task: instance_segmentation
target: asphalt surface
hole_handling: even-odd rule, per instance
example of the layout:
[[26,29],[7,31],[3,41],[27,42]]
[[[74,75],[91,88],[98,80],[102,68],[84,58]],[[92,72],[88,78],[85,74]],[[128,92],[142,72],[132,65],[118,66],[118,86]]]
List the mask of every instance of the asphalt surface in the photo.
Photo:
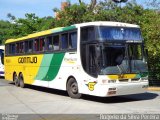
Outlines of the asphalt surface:
[[[0,113],[2,114],[2,118],[8,116],[5,114],[33,114],[26,118],[28,119],[35,118],[36,116],[36,120],[46,120],[44,116],[49,113],[47,120],[53,119],[53,114],[56,115],[56,119],[60,120],[63,115],[65,119],[74,120],[75,120],[75,119],[74,115],[80,115],[79,116],[76,120],[83,119],[83,115],[79,114],[92,114],[92,116],[87,117],[85,116],[86,119],[94,119],[91,117],[98,118],[97,114],[159,114],[160,112],[160,91],[147,91],[146,93],[133,95],[121,96],[104,98],[91,96],[87,95],[83,95],[81,99],[73,99],[69,97],[68,98],[67,92],[58,90],[45,88],[41,87],[31,86],[27,86],[27,88],[23,88],[17,87],[11,82],[5,80],[1,78],[0,81]],[[72,113],[72,116],[67,115]],[[37,115],[38,117],[40,119],[37,119]],[[25,117],[27,116],[22,116]]]

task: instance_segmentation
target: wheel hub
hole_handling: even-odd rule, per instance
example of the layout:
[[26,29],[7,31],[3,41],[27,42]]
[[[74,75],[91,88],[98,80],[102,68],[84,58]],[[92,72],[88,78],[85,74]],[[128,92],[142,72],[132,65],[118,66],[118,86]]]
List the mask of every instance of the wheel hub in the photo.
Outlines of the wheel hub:
[[76,83],[73,83],[71,86],[72,93],[76,94],[78,92],[78,88]]

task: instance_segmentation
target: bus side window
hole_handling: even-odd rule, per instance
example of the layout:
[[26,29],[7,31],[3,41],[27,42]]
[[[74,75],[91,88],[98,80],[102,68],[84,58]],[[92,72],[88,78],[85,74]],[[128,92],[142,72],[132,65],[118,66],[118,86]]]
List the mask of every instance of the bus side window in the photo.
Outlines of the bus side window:
[[81,40],[84,41],[88,41],[95,40],[95,32],[94,27],[83,27],[85,28],[81,28]]
[[35,51],[39,51],[40,49],[40,40],[39,39],[35,39],[35,44],[34,42],[35,47]]
[[30,40],[29,43],[28,47],[28,51],[29,53],[33,52],[33,40]]
[[25,41],[25,51],[26,53],[30,53],[33,52],[33,41],[31,40],[27,41]]
[[24,42],[21,42],[19,45],[19,53],[23,53],[24,51]]
[[5,45],[5,54],[8,55],[8,45],[9,44]]
[[53,49],[53,43],[52,36],[48,36],[47,39],[47,50],[50,51]]
[[77,32],[73,32],[69,34],[69,49],[76,49],[77,47]]
[[64,50],[68,48],[68,33],[64,33],[66,34],[62,34],[61,39],[61,46],[62,50]]
[[10,43],[8,46],[8,54],[11,55],[12,48]]
[[20,48],[19,43],[16,43],[16,54],[18,54],[20,50]]
[[45,49],[45,39],[44,38],[40,38],[40,51],[44,51]]
[[59,50],[59,35],[55,36],[53,38],[53,46],[54,50]]
[[28,45],[28,41],[25,41],[25,53],[28,53],[28,49],[29,49]]
[[10,44],[9,49],[9,53],[12,55],[14,55],[16,50],[15,45],[16,44]]

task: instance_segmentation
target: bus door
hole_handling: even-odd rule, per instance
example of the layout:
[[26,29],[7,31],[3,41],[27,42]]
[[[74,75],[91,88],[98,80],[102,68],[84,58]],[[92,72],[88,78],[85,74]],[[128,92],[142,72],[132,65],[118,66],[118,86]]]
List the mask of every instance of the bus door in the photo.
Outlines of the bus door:
[[97,67],[97,44],[86,44],[85,59],[86,67],[85,65],[86,72],[92,76],[96,77],[97,75],[98,68]]

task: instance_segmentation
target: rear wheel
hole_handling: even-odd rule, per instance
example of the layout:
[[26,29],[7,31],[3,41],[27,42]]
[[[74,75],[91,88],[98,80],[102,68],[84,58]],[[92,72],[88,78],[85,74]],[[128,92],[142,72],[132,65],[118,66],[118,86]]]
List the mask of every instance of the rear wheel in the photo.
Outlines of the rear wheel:
[[67,89],[68,95],[72,98],[76,98],[77,99],[81,97],[83,95],[79,93],[78,90],[78,86],[77,82],[74,78],[70,78],[67,83]]
[[16,73],[14,73],[13,78],[14,84],[18,87],[20,83],[19,84],[19,80],[18,77]]
[[22,72],[19,76],[19,79],[20,87],[23,88],[25,87],[24,78],[23,80],[23,75]]

